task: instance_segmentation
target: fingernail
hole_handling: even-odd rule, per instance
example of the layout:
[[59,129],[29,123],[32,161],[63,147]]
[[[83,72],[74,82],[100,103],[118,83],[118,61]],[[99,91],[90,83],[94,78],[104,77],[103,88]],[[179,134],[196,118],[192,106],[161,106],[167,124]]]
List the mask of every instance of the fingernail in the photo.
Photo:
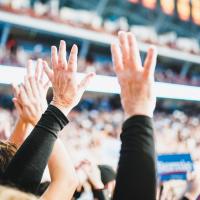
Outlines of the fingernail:
[[118,34],[118,36],[125,34],[125,32],[123,31],[119,31]]
[[150,49],[155,49],[156,47],[154,45],[150,45]]
[[157,50],[156,46],[152,45],[149,47],[150,51],[154,52],[158,51]]
[[53,51],[56,50],[56,46],[51,46],[51,50]]
[[73,44],[72,48],[78,48],[76,44]]
[[65,41],[63,40],[61,40],[60,43],[61,45],[65,45]]

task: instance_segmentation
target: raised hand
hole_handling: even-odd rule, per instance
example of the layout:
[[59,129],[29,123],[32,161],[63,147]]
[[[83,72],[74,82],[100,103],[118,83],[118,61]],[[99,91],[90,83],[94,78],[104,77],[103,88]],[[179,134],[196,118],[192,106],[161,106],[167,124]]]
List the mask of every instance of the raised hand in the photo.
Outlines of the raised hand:
[[94,75],[94,73],[90,73],[86,75],[84,79],[79,83],[78,84],[76,79],[77,65],[77,59],[78,49],[76,45],[73,45],[73,46],[70,53],[68,61],[66,59],[66,45],[65,41],[62,40],[60,43],[59,51],[57,54],[57,48],[53,45],[51,51],[52,69],[49,68],[47,63],[43,62],[44,69],[52,84],[53,90],[53,99],[51,103],[53,105],[57,107],[66,115],[70,112],[72,108],[76,106],[79,102],[91,79]]
[[154,46],[149,48],[143,67],[141,60],[136,40],[133,34],[120,31],[118,35],[119,44],[112,44],[111,48],[114,67],[121,89],[121,100],[124,111],[125,111],[126,117],[130,117],[134,115],[143,115],[151,117],[153,116],[153,112],[155,108],[156,102],[156,97],[154,93],[154,74],[156,63],[157,54]]
[[44,111],[46,110],[47,106],[47,102],[46,97],[47,93],[50,83],[49,81],[44,82],[44,73],[45,75],[42,65],[42,61],[40,58],[37,62],[36,70],[33,76],[31,72],[33,67],[33,65],[32,60],[29,60],[27,69],[27,73],[24,78],[24,83],[19,86],[13,85],[14,96],[13,101],[18,112],[21,118],[25,123],[29,123],[35,126],[39,120]]

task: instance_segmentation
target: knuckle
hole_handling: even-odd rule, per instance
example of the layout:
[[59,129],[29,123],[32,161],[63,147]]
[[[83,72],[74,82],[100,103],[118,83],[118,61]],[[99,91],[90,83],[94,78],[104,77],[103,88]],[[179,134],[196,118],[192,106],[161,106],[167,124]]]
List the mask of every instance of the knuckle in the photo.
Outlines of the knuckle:
[[71,65],[69,65],[68,72],[73,72],[74,70],[73,71],[73,66]]
[[30,75],[28,79],[30,83],[31,81],[31,83],[34,82],[34,78],[31,76]]

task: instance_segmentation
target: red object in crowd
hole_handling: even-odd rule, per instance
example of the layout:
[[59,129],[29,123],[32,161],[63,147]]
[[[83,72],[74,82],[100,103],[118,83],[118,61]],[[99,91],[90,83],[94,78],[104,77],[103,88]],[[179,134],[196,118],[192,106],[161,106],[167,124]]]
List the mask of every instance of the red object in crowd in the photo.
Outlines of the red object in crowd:
[[7,44],[7,48],[10,49],[16,45],[16,40],[12,39],[8,41]]

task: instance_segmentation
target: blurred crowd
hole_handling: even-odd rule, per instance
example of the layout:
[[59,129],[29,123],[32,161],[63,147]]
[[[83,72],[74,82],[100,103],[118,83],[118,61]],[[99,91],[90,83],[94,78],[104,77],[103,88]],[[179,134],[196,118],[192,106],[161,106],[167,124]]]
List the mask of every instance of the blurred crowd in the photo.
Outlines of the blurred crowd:
[[[200,178],[194,174],[200,174],[200,144],[199,140],[200,116],[194,105],[190,108],[193,112],[179,111],[174,103],[172,111],[157,106],[157,111],[153,114],[156,104],[156,98],[153,92],[154,80],[153,76],[156,64],[157,53],[155,47],[150,47],[143,67],[141,61],[133,33],[120,31],[118,35],[119,43],[111,45],[111,49],[114,66],[121,90],[120,99],[122,103],[122,108],[118,97],[99,97],[94,94],[86,94],[84,99],[78,104],[84,92],[95,74],[91,73],[87,74],[83,80],[78,83],[76,73],[78,63],[80,72],[89,72],[94,71],[98,74],[115,76],[110,61],[82,58],[77,62],[78,47],[73,45],[68,60],[65,40],[60,41],[59,53],[54,45],[51,49],[51,59],[49,52],[44,51],[42,44],[34,46],[33,51],[27,51],[14,40],[9,40],[5,47],[0,48],[0,64],[25,67],[28,59],[27,73],[22,84],[12,86],[14,99],[10,96],[5,98],[0,95],[0,105],[5,104],[7,109],[0,107],[0,134],[1,144],[2,156],[7,162],[2,171],[2,185],[10,184],[21,190],[45,197],[44,199],[78,199],[81,195],[81,200],[98,199],[95,195],[100,195],[110,199],[155,199],[156,193],[162,192],[161,200],[194,199],[187,196],[189,194],[195,196],[199,195]],[[46,3],[38,1],[34,2],[26,1],[15,1],[9,0],[0,2],[4,10],[31,15],[31,16],[55,20],[60,23],[66,22],[70,25],[114,34],[120,29],[125,31],[130,30],[143,41],[160,45],[166,45],[192,53],[199,54],[199,47],[197,41],[183,38],[174,40],[173,33],[165,36],[158,36],[151,27],[129,27],[127,20],[120,17],[117,22],[104,21],[94,13],[66,8],[59,8],[59,0],[53,0]],[[174,180],[156,184],[157,171],[154,148],[154,139],[157,154],[165,154],[186,153],[190,154],[194,163],[194,169],[193,174],[187,171],[186,180]],[[171,69],[165,70],[159,64],[155,75],[157,81],[186,84],[200,86],[200,77],[195,75],[190,77],[180,75]],[[46,96],[51,81],[53,91],[53,97],[48,107]],[[32,68],[37,58],[36,68],[33,76]],[[48,162],[49,174],[43,174]],[[12,99],[16,109],[9,103]],[[81,13],[82,19],[76,22]],[[32,131],[28,137],[29,127]],[[11,143],[4,142],[5,138]],[[45,75],[49,80],[45,82]],[[47,66],[52,62],[52,67]],[[184,47],[180,41],[184,41]],[[61,130],[61,135],[57,133]]]
[[47,1],[41,0],[37,1],[31,0],[2,0],[0,3],[1,9],[19,14],[27,15],[41,19],[44,19],[54,21],[58,23],[66,24],[75,27],[86,29],[97,32],[102,33],[106,33],[114,35],[120,30],[129,31],[133,32],[139,40],[145,43],[155,44],[159,46],[162,46],[183,51],[193,54],[200,54],[200,49],[199,44],[197,39],[195,38],[180,37],[174,32],[167,32],[159,35],[153,26],[143,25],[130,25],[126,17],[111,18],[105,19],[98,15],[95,11],[91,11],[79,9],[75,9],[65,6],[62,1],[56,0],[51,0]]
[[[5,48],[0,47],[0,65],[6,65],[24,67],[27,65],[27,60],[30,59],[36,60],[39,56],[45,60],[50,64],[50,52],[46,51],[46,47],[40,43],[36,44],[30,44],[31,48],[27,50],[23,45],[18,44],[16,40],[10,39],[7,44]],[[189,75],[183,76],[175,70],[174,70],[173,66],[168,67],[158,63],[156,71],[155,76],[156,81],[163,82],[180,84],[196,86],[200,86],[200,77],[198,73],[194,73]],[[88,56],[85,58],[79,58],[79,65],[78,72],[96,72],[96,74],[103,75],[115,76],[111,61],[107,59],[95,58],[95,56]]]
[[[99,165],[105,165],[112,166],[112,168],[116,170],[117,164],[119,158],[120,142],[119,137],[124,116],[122,110],[118,108],[117,109],[108,100],[102,99],[96,100],[89,98],[91,99],[84,99],[78,108],[71,112],[69,118],[71,122],[62,132],[60,136],[70,153],[74,163],[76,165],[83,160],[88,160]],[[194,162],[195,171],[200,172],[200,138],[199,134],[200,126],[200,115],[193,115],[180,111],[176,110],[172,112],[158,111],[154,115],[154,121],[156,148],[157,154],[174,153],[190,153]],[[0,136],[5,139],[9,136],[17,118],[16,110],[10,111],[11,110],[1,108],[0,117]],[[167,193],[166,199],[178,199],[185,192],[187,185],[185,181],[175,180],[163,183],[165,184],[165,190],[163,195]]]

